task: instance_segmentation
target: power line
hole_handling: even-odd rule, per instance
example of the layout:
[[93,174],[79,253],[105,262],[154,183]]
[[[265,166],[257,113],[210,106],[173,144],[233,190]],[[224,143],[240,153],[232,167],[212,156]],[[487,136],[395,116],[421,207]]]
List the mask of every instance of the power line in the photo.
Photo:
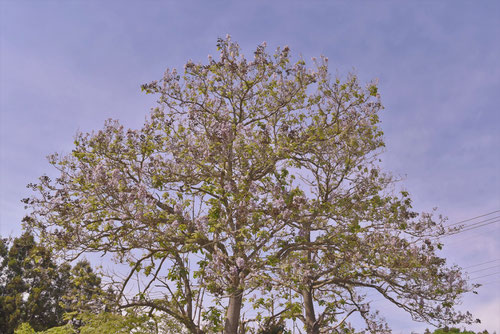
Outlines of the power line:
[[[470,224],[464,226],[465,228],[454,233],[438,237],[437,238],[455,235],[461,233],[500,222],[500,216],[495,216]],[[447,227],[455,226],[463,223],[471,221],[494,214],[500,212],[500,210],[497,210],[481,215],[460,221],[450,225],[447,225]],[[479,266],[496,262],[500,260],[500,258],[488,261],[471,265],[464,268],[463,269],[471,268]],[[500,267],[500,265],[496,265],[490,267],[472,271],[467,274],[469,274],[483,271],[491,269]],[[474,280],[495,275],[500,274],[500,272],[496,272],[494,273],[488,274],[469,279]],[[480,285],[491,284],[498,281],[491,281]],[[379,299],[373,300],[370,302],[376,302],[381,301],[386,299]],[[370,297],[370,293],[364,297]]]
[[[475,267],[500,261],[500,257],[496,259],[480,263],[471,265],[463,268],[462,269],[472,268]],[[477,270],[470,272],[467,273],[469,274],[474,273],[486,270],[495,268],[500,267],[500,265],[497,265],[486,268]],[[494,275],[499,274],[500,272],[496,272],[496,273],[489,274],[470,279],[471,280],[473,280]],[[365,297],[372,297],[378,295],[376,294],[372,294],[368,293]],[[383,300],[385,300],[385,298],[383,299],[372,300],[371,302],[375,302]],[[487,284],[493,283],[498,281],[493,281],[491,282],[487,282]],[[482,284],[480,285],[484,285],[486,284]]]
[[496,210],[479,216],[474,217],[457,222],[453,224],[447,225],[448,227],[458,225],[462,223],[477,219],[478,218],[484,217],[490,215],[494,213],[500,212],[500,210]]
[[477,232],[473,234],[468,234],[468,235],[463,237],[463,238],[454,239],[450,241],[446,242],[446,244],[447,246],[452,245],[458,243],[469,242],[472,240],[474,240],[487,234],[491,235],[495,231],[495,227],[493,227],[493,229],[482,230],[481,232]]
[[[463,229],[448,234],[436,236],[429,238],[435,240],[442,238],[455,235],[475,229],[480,227],[487,226],[494,223],[500,222],[500,216],[491,217],[471,224],[465,225]],[[462,223],[474,220],[479,218],[488,216],[495,213],[500,212],[500,210],[496,210],[491,212],[481,215],[460,221],[446,226],[447,228],[458,225]]]
[[488,270],[493,268],[497,268],[500,267],[500,265],[495,265],[497,266],[492,266],[490,267],[477,270],[469,272],[467,273],[469,274],[482,271]]
[[471,227],[477,225],[481,223],[484,223],[495,219],[499,219],[500,217],[500,216],[497,216],[483,220],[481,220],[481,221],[470,224],[465,224],[464,227]]
[[495,262],[500,261],[500,258],[497,259],[481,263],[468,266],[463,268],[464,269],[466,269],[479,266],[486,264],[492,263]]
[[496,220],[486,223],[479,225],[474,226],[469,228],[467,228],[458,232],[459,233],[464,232],[475,229],[481,227],[485,226],[498,222],[500,222],[500,219]]
[[478,228],[482,227],[495,223],[500,222],[500,219],[479,225],[474,226],[460,230],[456,232],[441,236],[437,237],[436,238],[436,239],[445,237],[452,236],[462,233]]
[[480,279],[481,278],[495,275],[500,274],[500,270],[499,272],[497,272],[481,276],[473,278],[470,279],[472,280]]

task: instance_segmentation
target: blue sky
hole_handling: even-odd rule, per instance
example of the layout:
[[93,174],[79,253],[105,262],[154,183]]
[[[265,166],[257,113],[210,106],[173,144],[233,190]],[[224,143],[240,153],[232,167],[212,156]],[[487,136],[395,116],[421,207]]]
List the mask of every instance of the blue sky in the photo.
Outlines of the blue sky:
[[[208,54],[215,54],[216,39],[230,33],[247,54],[264,40],[272,50],[279,45],[289,45],[295,55],[302,55],[307,61],[322,54],[328,57],[332,72],[344,75],[354,70],[364,82],[378,78],[385,109],[382,114],[382,127],[386,135],[387,150],[382,156],[384,168],[403,178],[400,185],[411,192],[417,211],[427,211],[437,206],[451,223],[500,209],[500,106],[500,2],[494,1],[235,1],[129,1],[0,1],[0,232],[1,236],[18,235],[24,211],[20,199],[28,195],[25,185],[44,173],[52,173],[44,156],[54,152],[70,152],[75,132],[101,128],[105,119],[116,118],[129,127],[140,127],[155,99],[140,92],[140,84],[159,79],[167,67],[181,68],[186,60],[205,61]],[[448,238],[444,253],[450,262],[465,267],[500,258],[500,231],[497,223]],[[484,270],[470,276],[493,274],[486,278],[478,296],[467,297],[462,305],[484,320],[480,328],[500,331],[500,291],[498,268],[486,269],[500,263],[495,261],[490,265],[473,267]],[[407,332],[427,327],[400,315],[387,305],[381,305],[382,311],[396,330]]]

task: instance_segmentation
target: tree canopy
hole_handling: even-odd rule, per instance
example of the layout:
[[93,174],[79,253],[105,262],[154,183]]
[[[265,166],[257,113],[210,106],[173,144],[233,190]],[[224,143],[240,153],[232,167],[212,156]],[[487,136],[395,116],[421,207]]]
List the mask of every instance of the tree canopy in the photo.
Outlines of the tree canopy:
[[7,239],[0,239],[0,326],[2,333],[11,334],[23,322],[29,323],[33,329],[40,331],[66,323],[64,314],[70,312],[81,312],[88,311],[98,312],[103,310],[103,305],[97,297],[102,294],[100,278],[94,273],[88,261],[81,260],[73,267],[66,263],[58,265],[49,249],[35,242],[33,235],[25,233],[11,242]]
[[[165,333],[164,331],[159,332],[159,326],[155,319],[144,314],[135,315],[131,312],[124,314],[106,312],[98,313],[94,313],[84,312],[76,316],[73,320],[77,319],[78,325],[76,325],[72,322],[59,326],[50,328],[42,331],[36,331],[28,323],[24,323],[16,329],[15,334],[92,334],[128,334],[132,333],[151,334]],[[176,327],[170,329],[167,333],[179,333],[179,331],[175,332]]]
[[[228,333],[255,332],[267,326],[287,326],[291,320],[301,321],[307,333],[348,331],[350,314],[357,313],[366,321],[366,329],[372,332],[387,332],[385,322],[370,307],[370,290],[410,313],[414,319],[437,325],[471,321],[471,315],[456,312],[453,307],[464,292],[471,290],[459,269],[448,265],[435,253],[440,246],[439,237],[447,232],[440,217],[413,212],[408,192],[396,190],[395,179],[378,165],[384,142],[379,117],[382,106],[375,81],[363,86],[353,73],[344,78],[330,76],[327,58],[315,59],[309,69],[303,59],[293,60],[288,47],[278,48],[274,54],[267,53],[265,44],[258,46],[251,59],[246,59],[238,45],[229,38],[218,40],[219,60],[210,57],[207,64],[187,62],[183,73],[168,69],[162,79],[142,86],[144,92],[158,95],[158,103],[141,129],[127,130],[117,121],[108,120],[98,132],[77,133],[71,155],[50,155],[49,162],[59,171],[55,180],[43,175],[37,184],[31,184],[36,195],[24,201],[33,211],[25,220],[27,228],[38,232],[42,240],[74,257],[87,252],[112,254],[117,262],[130,264],[130,272],[122,279],[115,278],[119,295],[116,301],[122,308],[137,307],[160,313],[190,333]],[[134,280],[134,297],[127,292]]]
[[444,334],[448,333],[463,334],[488,334],[490,333],[486,330],[478,332],[470,331],[470,330],[455,328],[453,327],[451,328],[446,327],[444,328],[437,329],[432,332],[429,330],[427,328],[424,334]]

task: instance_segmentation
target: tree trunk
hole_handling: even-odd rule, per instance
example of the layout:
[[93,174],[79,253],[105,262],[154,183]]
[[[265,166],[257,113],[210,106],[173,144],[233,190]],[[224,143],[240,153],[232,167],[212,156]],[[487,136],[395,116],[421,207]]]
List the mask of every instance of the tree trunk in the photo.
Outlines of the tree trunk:
[[305,322],[306,330],[308,334],[319,334],[319,329],[316,323],[316,320],[313,300],[312,296],[312,292],[310,288],[307,288],[302,291],[303,301],[304,299],[305,317]]
[[238,334],[238,330],[240,317],[240,313],[242,305],[243,291],[239,288],[230,298],[225,321],[225,325],[224,334]]
[[[305,323],[307,334],[319,334],[319,327],[316,321],[315,311],[314,306],[312,288],[310,284],[310,277],[307,277],[306,287],[302,290],[302,294],[304,302],[305,314]],[[304,225],[301,232],[305,237],[308,243],[311,239],[310,225],[306,225]],[[306,253],[308,264],[312,264],[312,258],[310,249]]]

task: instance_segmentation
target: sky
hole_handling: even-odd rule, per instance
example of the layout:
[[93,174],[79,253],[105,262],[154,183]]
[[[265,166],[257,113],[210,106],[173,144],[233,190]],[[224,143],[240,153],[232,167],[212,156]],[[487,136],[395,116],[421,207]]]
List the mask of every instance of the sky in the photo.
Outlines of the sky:
[[[21,234],[21,219],[26,213],[20,200],[30,194],[25,186],[45,173],[53,173],[46,159],[47,154],[71,152],[75,132],[99,130],[107,118],[119,119],[126,127],[139,128],[155,102],[155,97],[141,93],[140,85],[160,78],[166,68],[181,68],[188,59],[205,62],[208,54],[216,54],[216,39],[230,34],[249,56],[257,45],[266,40],[269,50],[288,44],[294,54],[310,62],[311,57],[323,55],[329,58],[330,70],[342,77],[354,71],[364,83],[377,78],[384,107],[381,117],[387,147],[382,157],[383,168],[402,178],[399,186],[411,192],[416,211],[429,211],[435,207],[453,223],[489,213],[493,213],[464,223],[470,224],[491,218],[486,225],[443,239],[445,246],[442,255],[447,257],[449,263],[468,268],[474,283],[485,283],[476,295],[466,296],[461,307],[470,311],[483,322],[474,328],[500,332],[500,224],[494,219],[500,209],[500,112],[498,102],[500,87],[500,1],[490,1],[201,1],[16,1],[0,0],[0,236]],[[407,316],[382,302],[378,306],[396,332],[423,331],[428,325],[414,322]]]

